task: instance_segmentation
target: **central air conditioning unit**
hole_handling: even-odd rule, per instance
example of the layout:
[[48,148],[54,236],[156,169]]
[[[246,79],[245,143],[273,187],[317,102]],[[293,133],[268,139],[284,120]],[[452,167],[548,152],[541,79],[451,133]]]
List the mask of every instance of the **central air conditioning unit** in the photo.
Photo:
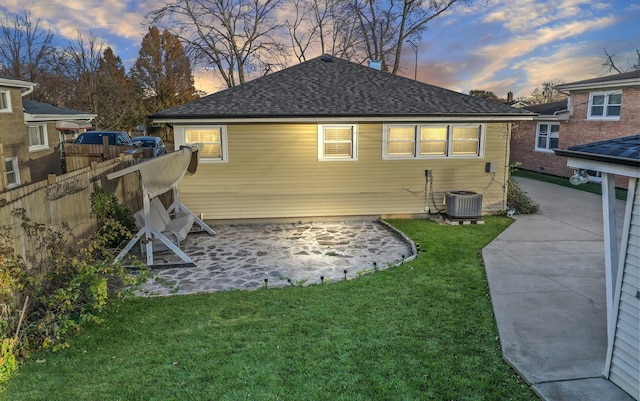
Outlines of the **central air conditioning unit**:
[[453,218],[479,218],[482,214],[482,195],[471,191],[453,191],[445,193],[446,211],[447,215]]

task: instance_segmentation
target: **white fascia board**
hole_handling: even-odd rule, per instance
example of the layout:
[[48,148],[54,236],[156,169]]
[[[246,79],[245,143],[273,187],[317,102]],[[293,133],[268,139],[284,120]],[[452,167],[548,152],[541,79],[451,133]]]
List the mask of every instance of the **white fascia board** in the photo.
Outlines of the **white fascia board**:
[[164,123],[176,125],[203,124],[238,123],[312,123],[357,122],[420,122],[424,121],[447,122],[502,122],[525,121],[533,121],[536,115],[492,116],[457,116],[453,115],[449,116],[426,116],[386,117],[382,116],[370,117],[303,117],[251,118],[205,118],[179,119],[161,118],[152,120],[153,123]]
[[30,114],[24,113],[25,122],[31,122],[54,121],[60,120],[75,121],[91,121],[98,116],[95,114],[49,114]]
[[0,78],[0,86],[2,87],[6,87],[21,88],[28,89],[36,86],[38,84],[31,82],[25,81],[12,79],[2,78]]
[[567,161],[567,166],[572,168],[590,170],[630,177],[640,178],[640,170],[636,167],[615,164],[592,160],[574,158],[570,156]]
[[575,84],[559,85],[555,87],[559,90],[564,90],[568,91],[577,90],[593,90],[615,88],[620,88],[632,86],[640,86],[640,79],[636,78],[631,78],[633,79],[611,81],[607,82],[596,82],[579,84]]

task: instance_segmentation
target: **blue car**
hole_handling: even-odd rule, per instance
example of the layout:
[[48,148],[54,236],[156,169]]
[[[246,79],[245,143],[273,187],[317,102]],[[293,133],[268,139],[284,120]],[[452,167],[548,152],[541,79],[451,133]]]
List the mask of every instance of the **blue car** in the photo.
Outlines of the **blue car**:
[[144,148],[153,148],[153,155],[154,157],[162,155],[166,153],[166,147],[164,143],[161,138],[152,136],[141,136],[132,138],[134,145],[140,142],[140,146]]

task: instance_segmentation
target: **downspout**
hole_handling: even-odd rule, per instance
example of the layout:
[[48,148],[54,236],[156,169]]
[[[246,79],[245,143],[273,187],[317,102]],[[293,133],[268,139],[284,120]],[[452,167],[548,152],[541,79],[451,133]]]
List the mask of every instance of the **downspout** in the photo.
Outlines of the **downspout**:
[[32,93],[35,89],[35,85],[32,85],[25,91],[21,93],[22,98],[23,97],[28,95]]
[[505,168],[503,190],[503,209],[507,210],[508,193],[508,189],[510,177],[510,150],[512,131],[512,122],[507,122],[507,132],[505,152]]

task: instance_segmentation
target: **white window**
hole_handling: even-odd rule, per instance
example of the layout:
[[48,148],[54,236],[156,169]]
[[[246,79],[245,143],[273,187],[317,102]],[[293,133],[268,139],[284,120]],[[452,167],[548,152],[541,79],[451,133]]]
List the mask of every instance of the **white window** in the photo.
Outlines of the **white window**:
[[16,187],[20,185],[20,177],[18,167],[18,159],[14,157],[15,158],[5,158],[5,169],[7,178],[8,188]]
[[48,140],[47,129],[46,124],[42,124],[38,125],[28,125],[28,134],[29,150],[32,151],[47,149],[49,148],[48,144]]
[[353,124],[347,124],[343,125],[318,125],[318,160],[324,161],[357,160],[357,125]]
[[384,126],[383,149],[383,159],[437,158],[442,157],[483,157],[483,124],[477,124],[396,124]]
[[6,90],[0,90],[0,112],[12,112],[11,105],[10,92]]
[[204,146],[200,156],[200,161],[205,162],[228,162],[227,137],[226,126],[177,126],[174,128],[176,136],[176,145],[190,145],[196,143],[202,143]]
[[600,119],[619,120],[621,111],[622,95],[622,91],[616,91],[612,92],[594,92],[590,93],[588,113],[588,119]]
[[537,123],[536,141],[535,150],[552,152],[554,148],[558,148],[559,140],[560,123],[542,122]]

